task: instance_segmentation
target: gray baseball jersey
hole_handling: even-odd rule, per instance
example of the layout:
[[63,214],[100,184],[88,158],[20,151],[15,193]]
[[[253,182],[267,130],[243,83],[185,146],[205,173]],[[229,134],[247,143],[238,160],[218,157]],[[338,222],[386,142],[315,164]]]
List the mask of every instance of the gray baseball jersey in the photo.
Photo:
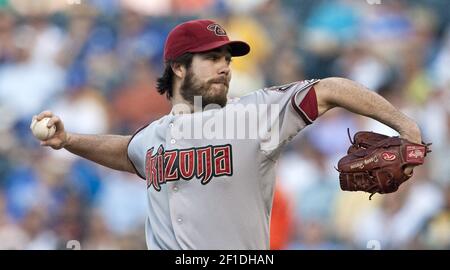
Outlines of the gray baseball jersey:
[[[189,114],[169,114],[139,130],[134,134],[128,146],[128,155],[138,175],[147,181],[148,205],[148,217],[146,221],[146,238],[148,249],[269,249],[269,228],[275,180],[275,164],[283,146],[301,130],[317,118],[317,101],[313,85],[319,80],[308,80],[259,90],[231,102],[222,108],[215,108]],[[230,124],[230,120],[236,113],[241,114],[234,123]],[[202,131],[201,136],[191,135]],[[219,123],[225,123],[224,128],[219,127]],[[257,121],[252,118],[256,111]],[[192,133],[183,133],[190,128]],[[258,136],[250,136],[257,131]]]

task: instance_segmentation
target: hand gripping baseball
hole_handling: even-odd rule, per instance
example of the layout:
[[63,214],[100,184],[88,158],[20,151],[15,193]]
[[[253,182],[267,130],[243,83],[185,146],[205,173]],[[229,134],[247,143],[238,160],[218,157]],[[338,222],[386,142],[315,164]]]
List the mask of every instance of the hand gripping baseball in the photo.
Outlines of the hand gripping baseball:
[[37,115],[33,116],[32,123],[30,127],[33,131],[33,125],[36,121],[40,121],[45,118],[49,118],[47,125],[49,128],[53,126],[56,128],[54,134],[49,137],[41,137],[41,142],[39,143],[43,146],[49,146],[55,149],[60,149],[66,145],[68,139],[68,135],[65,130],[63,123],[59,117],[54,115],[51,111],[44,111]]

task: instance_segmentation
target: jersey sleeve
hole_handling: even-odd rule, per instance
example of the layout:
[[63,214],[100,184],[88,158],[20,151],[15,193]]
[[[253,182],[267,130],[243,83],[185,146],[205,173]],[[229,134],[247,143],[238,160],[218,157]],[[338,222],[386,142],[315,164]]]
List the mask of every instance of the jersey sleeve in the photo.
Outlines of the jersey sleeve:
[[133,134],[128,143],[127,150],[128,159],[129,159],[137,175],[144,180],[146,180],[145,175],[145,149],[141,143],[140,143],[143,132],[148,125],[147,125],[140,128]]
[[260,150],[268,157],[272,159],[276,159],[281,151],[282,147],[288,142],[304,128],[308,125],[312,124],[318,116],[318,108],[316,95],[314,85],[321,80],[314,79],[290,83],[285,85],[272,87],[259,90],[253,95],[254,101],[258,105],[265,105],[258,107],[263,108],[261,112],[264,117],[259,118],[260,142]]

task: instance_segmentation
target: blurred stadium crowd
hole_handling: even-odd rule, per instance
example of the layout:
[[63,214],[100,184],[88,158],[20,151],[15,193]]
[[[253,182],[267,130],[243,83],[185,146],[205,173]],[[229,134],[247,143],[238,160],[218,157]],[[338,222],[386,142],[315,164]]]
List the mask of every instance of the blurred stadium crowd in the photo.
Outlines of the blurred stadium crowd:
[[146,215],[146,184],[132,174],[116,172],[79,158],[63,150],[55,151],[40,147],[29,131],[31,117],[46,108],[62,117],[67,130],[79,133],[104,133],[130,134],[140,126],[160,117],[170,111],[169,102],[155,91],[155,80],[162,70],[162,53],[166,34],[179,22],[194,18],[210,18],[220,22],[232,38],[246,40],[253,49],[247,57],[232,60],[233,77],[230,89],[230,96],[239,96],[260,88],[305,79],[339,76],[350,78],[379,93],[419,123],[425,142],[433,142],[432,151],[425,165],[416,168],[414,177],[393,194],[375,195],[370,202],[367,194],[343,192],[339,188],[338,175],[333,167],[348,148],[347,131],[369,130],[395,135],[395,131],[368,118],[357,116],[340,109],[334,109],[299,134],[287,148],[279,163],[271,231],[273,249],[364,249],[376,247],[383,249],[450,249],[450,2],[445,0],[414,1],[380,0],[378,5],[364,0],[151,0],[0,0],[0,249],[66,249],[68,240],[79,240],[82,249],[145,249],[144,222]]

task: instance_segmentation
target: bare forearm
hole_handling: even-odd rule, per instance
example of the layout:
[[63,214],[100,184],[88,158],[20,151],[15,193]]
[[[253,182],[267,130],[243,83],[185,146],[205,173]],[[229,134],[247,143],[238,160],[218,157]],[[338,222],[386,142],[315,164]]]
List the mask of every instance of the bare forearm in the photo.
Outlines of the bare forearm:
[[116,170],[125,171],[133,173],[135,172],[127,156],[127,146],[131,136],[109,135],[85,135],[69,133],[67,135],[67,142],[64,146],[64,148],[72,153],[97,163]]
[[[411,119],[396,108],[384,98],[376,93],[367,89],[363,86],[350,80],[339,78],[329,78],[320,82],[318,86],[326,90],[327,98],[321,100],[318,96],[319,106],[319,114],[323,113],[327,110],[333,107],[342,107],[352,112],[372,118],[391,127],[399,132],[402,137],[416,143],[421,143],[421,136],[420,131],[416,123]],[[329,104],[320,104],[320,102]]]

